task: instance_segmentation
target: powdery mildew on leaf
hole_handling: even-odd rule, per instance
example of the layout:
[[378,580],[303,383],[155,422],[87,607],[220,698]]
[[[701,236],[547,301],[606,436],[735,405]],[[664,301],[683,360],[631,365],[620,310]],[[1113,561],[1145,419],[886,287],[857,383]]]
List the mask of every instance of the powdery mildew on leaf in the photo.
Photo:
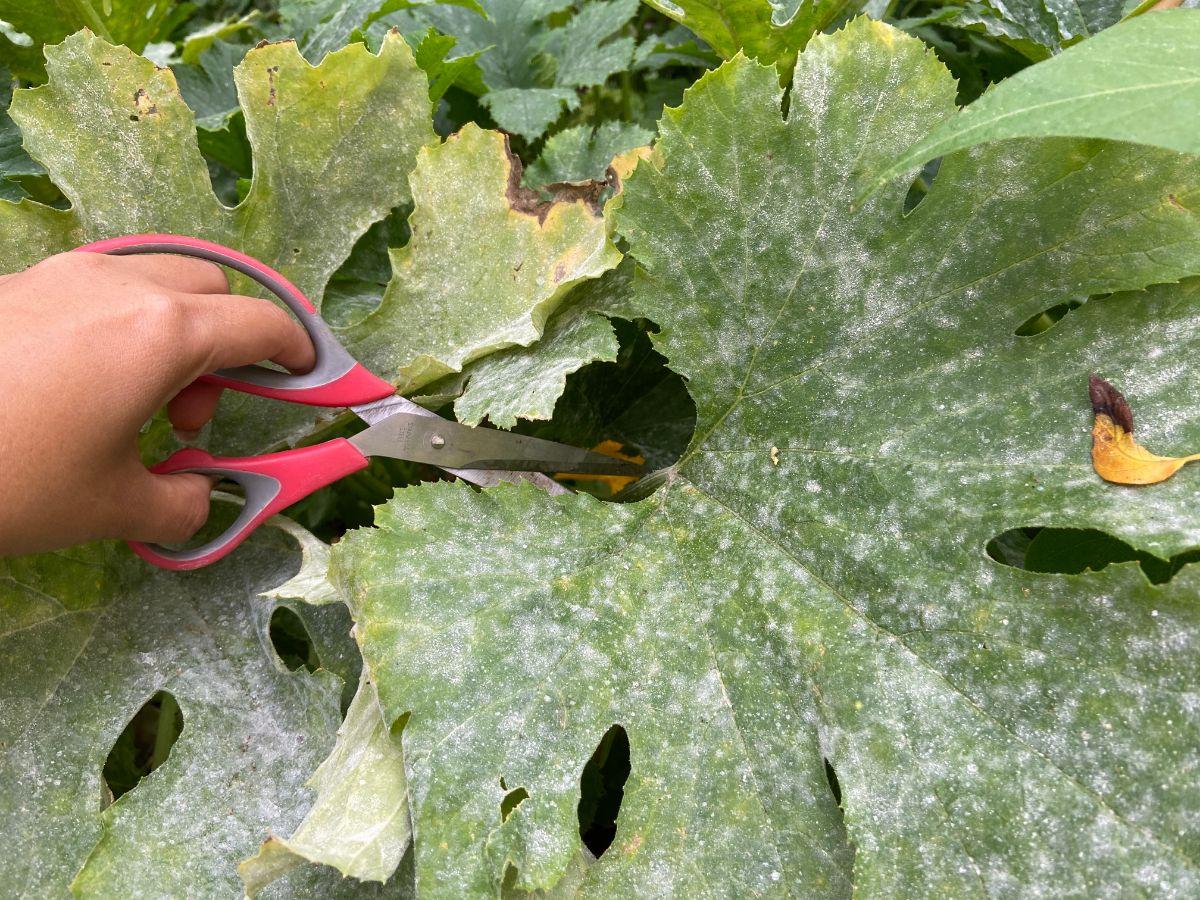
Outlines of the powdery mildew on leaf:
[[410,220],[412,238],[407,246],[390,252],[395,273],[378,310],[343,333],[345,341],[368,367],[398,383],[402,392],[411,392],[497,349],[533,343],[540,337],[547,319],[571,287],[615,267],[621,256],[607,236],[603,216],[583,201],[538,204],[521,192],[519,165],[507,150],[504,135],[469,125],[441,145],[421,151],[412,179],[415,208]]
[[[0,882],[6,893],[57,898],[72,890],[89,896],[229,895],[241,890],[235,864],[258,845],[265,827],[286,832],[299,823],[313,799],[302,783],[332,746],[339,719],[340,681],[328,673],[289,672],[273,651],[266,629],[274,604],[257,598],[258,591],[282,582],[296,565],[294,544],[274,528],[264,528],[228,563],[189,575],[151,569],[122,547],[97,545],[0,563],[0,658],[4,661],[5,695],[0,714],[0,828],[7,849],[0,860]],[[165,764],[106,809],[102,801],[101,771],[113,742],[139,707],[159,689],[172,693],[182,709],[184,729]],[[324,883],[312,875],[287,887],[302,895]]]
[[814,34],[831,25],[848,12],[851,5],[849,0],[793,0],[785,9],[768,0],[645,0],[650,6],[693,31],[723,57],[730,58],[741,52],[766,64],[783,61],[786,65]]
[[619,343],[605,314],[627,298],[632,278],[623,266],[577,288],[548,324],[542,338],[531,347],[498,352],[480,360],[463,373],[469,377],[466,388],[455,402],[455,417],[465,424],[476,425],[485,418],[498,427],[511,429],[519,419],[551,419],[558,399],[565,389],[567,376],[593,361],[616,361]]
[[1056,52],[1066,45],[1095,34],[1119,21],[1126,7],[1118,0],[1005,0],[980,0],[980,2],[967,2],[950,21],[960,27],[981,24],[986,31],[1017,47],[1035,60],[1050,52]]
[[[931,194],[905,217],[906,178],[855,206],[869,173],[953,113],[953,81],[919,43],[881,24],[859,21],[801,53],[785,120],[775,72],[739,57],[702,79],[663,121],[656,166],[643,164],[628,182],[619,222],[641,267],[639,309],[663,327],[657,344],[688,381],[699,412],[693,445],[652,498],[623,506],[508,487],[480,494],[449,484],[406,490],[333,553],[388,720],[404,716],[420,890],[455,896],[492,894],[510,865],[519,888],[551,887],[576,859],[579,774],[601,735],[616,722],[629,733],[631,770],[612,848],[583,874],[584,895],[749,894],[899,897],[1195,895],[1200,889],[1197,681],[1200,652],[1195,569],[1154,587],[1130,564],[1080,576],[1042,575],[996,564],[983,551],[995,534],[1030,524],[1102,529],[1164,557],[1200,543],[1196,483],[1187,472],[1151,489],[1114,488],[1095,477],[1088,456],[1087,372],[1122,371],[1130,399],[1169,453],[1200,443],[1200,417],[1187,395],[1200,329],[1196,280],[1139,291],[1200,272],[1200,226],[1184,209],[1198,194],[1194,160],[1098,141],[1013,142],[946,158]],[[1050,331],[1029,339],[1013,333],[1028,317],[1069,297],[1125,291],[1087,304]],[[530,795],[501,822],[502,779]],[[843,808],[836,806],[823,760],[837,773]]]
[[412,839],[404,761],[399,739],[392,736],[381,716],[373,683],[365,674],[337,734],[338,740],[333,752],[319,767],[307,785],[317,792],[317,799],[298,829],[289,836],[271,835],[254,855],[237,867],[250,897],[294,868],[307,862],[332,866],[344,875],[367,881],[386,882],[395,873]]

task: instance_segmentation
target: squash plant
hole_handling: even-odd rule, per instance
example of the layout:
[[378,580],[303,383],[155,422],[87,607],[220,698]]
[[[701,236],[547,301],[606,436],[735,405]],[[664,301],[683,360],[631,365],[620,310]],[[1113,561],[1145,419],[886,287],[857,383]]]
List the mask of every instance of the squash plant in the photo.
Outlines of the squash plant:
[[[657,472],[609,500],[511,485],[480,491],[404,466],[352,478],[268,526],[228,559],[192,574],[152,570],[114,543],[0,561],[0,891],[21,896],[787,896],[1195,896],[1200,889],[1198,662],[1196,469],[1138,488],[1107,483],[1091,467],[1089,376],[1098,373],[1125,392],[1146,445],[1180,457],[1200,449],[1191,360],[1200,336],[1200,140],[1200,13],[1078,6],[1078,14],[984,4],[952,9],[811,4],[789,19],[765,2],[653,4],[687,29],[623,3],[422,5],[291,1],[252,21],[238,4],[205,4],[145,37],[183,77],[78,24],[1,8],[18,84],[0,132],[0,270],[115,233],[174,231],[232,243],[278,267],[317,300],[355,355],[442,414],[641,454]],[[257,452],[351,425],[246,397],[227,396],[203,440],[221,452]],[[1002,54],[1020,70],[959,112],[964,66],[982,86]],[[143,434],[148,459],[168,453],[172,438],[157,420]],[[213,517],[230,516],[237,498],[219,497]]]

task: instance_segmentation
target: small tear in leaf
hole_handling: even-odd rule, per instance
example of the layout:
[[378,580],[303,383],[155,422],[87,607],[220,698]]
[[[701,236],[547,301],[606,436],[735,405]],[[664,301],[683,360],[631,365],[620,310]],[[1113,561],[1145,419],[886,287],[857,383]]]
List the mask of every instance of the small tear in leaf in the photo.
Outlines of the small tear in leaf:
[[311,673],[316,671],[320,664],[313,641],[299,616],[287,607],[280,606],[273,611],[269,624],[269,635],[273,646],[280,659],[290,670],[295,671],[303,667]]
[[1145,485],[1157,483],[1167,479],[1186,463],[1200,458],[1200,454],[1183,457],[1162,457],[1148,451],[1134,440],[1132,412],[1124,396],[1108,382],[1093,374],[1089,376],[1089,392],[1094,414],[1092,458],[1095,470],[1100,477],[1112,483],[1131,485]]
[[824,766],[826,779],[831,791],[836,804],[840,807],[842,800],[842,794],[839,781],[836,772],[827,758],[824,758]]
[[[503,798],[500,805],[501,821],[506,821],[520,804],[530,796],[527,790],[523,787],[518,787],[507,793]],[[500,786],[504,787],[504,783],[502,778]]]
[[1044,333],[1056,325],[1071,312],[1083,305],[1083,300],[1073,299],[1056,305],[1037,313],[1030,317],[1015,329],[1014,334],[1018,336],[1029,337]]
[[173,695],[165,691],[157,691],[135,714],[118,737],[108,755],[102,771],[102,779],[108,791],[105,798],[112,802],[135,788],[142,779],[166,762],[184,727],[182,711]]

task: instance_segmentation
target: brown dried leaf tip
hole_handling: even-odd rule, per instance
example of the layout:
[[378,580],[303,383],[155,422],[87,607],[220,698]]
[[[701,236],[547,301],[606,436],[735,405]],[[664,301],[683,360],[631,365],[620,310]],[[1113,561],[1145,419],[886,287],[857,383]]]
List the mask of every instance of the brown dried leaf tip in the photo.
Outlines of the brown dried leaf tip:
[[1186,463],[1200,458],[1200,454],[1176,458],[1159,456],[1148,451],[1136,442],[1133,437],[1134,427],[1131,409],[1123,394],[1107,381],[1093,374],[1089,378],[1089,393],[1094,414],[1092,458],[1094,469],[1100,477],[1112,483],[1132,485],[1144,485],[1157,483],[1167,479]]

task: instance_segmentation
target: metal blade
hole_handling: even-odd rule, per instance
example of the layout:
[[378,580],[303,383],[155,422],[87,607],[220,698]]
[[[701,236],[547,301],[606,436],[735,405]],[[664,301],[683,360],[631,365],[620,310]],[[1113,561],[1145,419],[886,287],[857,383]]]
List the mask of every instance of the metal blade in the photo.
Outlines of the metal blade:
[[386,456],[459,469],[499,469],[635,476],[645,473],[643,466],[562,444],[497,430],[465,426],[436,416],[432,417],[406,412],[397,412],[350,439],[364,455]]
[[[458,469],[441,466],[443,470],[463,480],[481,487],[493,487],[504,482],[530,482],[553,496],[573,493],[568,487],[539,472],[504,470],[482,470]],[[353,407],[353,411],[370,425],[375,425],[397,412],[406,412],[431,418],[440,418],[433,412],[399,395],[393,395],[382,399]]]

